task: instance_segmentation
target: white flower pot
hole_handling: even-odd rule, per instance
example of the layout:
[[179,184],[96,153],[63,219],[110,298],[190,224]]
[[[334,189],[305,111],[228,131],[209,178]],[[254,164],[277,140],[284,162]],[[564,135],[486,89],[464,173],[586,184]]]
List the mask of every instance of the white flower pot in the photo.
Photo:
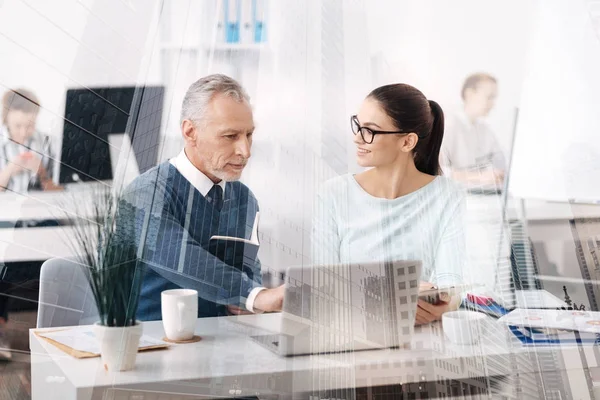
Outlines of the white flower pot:
[[99,343],[102,362],[106,371],[125,371],[133,369],[136,359],[140,338],[142,334],[142,324],[138,320],[135,326],[125,327],[108,327],[96,323],[94,327],[94,333]]

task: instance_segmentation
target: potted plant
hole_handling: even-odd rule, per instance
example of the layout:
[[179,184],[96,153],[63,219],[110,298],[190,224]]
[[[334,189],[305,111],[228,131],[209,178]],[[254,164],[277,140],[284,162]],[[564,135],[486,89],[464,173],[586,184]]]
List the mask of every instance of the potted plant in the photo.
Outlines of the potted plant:
[[[94,333],[99,342],[102,362],[107,371],[124,371],[133,369],[142,332],[142,324],[136,320],[136,316],[144,270],[137,254],[137,246],[123,234],[124,230],[129,229],[123,208],[119,209],[117,206],[120,196],[113,196],[110,190],[94,191],[90,206],[87,212],[78,212],[73,226],[74,236],[70,238],[76,254],[76,261],[82,265],[99,313],[99,320],[94,327]],[[119,218],[124,222],[119,224]]]

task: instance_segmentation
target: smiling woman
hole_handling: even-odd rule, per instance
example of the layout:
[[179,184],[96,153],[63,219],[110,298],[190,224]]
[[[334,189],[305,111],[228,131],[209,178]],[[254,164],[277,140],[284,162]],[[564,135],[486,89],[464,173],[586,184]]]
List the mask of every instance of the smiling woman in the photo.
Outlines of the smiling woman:
[[[441,285],[459,283],[462,279],[462,271],[465,259],[464,215],[465,199],[462,189],[450,179],[440,176],[439,153],[443,137],[444,123],[443,111],[435,101],[429,100],[416,88],[402,83],[375,88],[364,100],[357,114],[351,118],[351,127],[356,147],[356,157],[358,165],[371,168],[357,175],[345,175],[327,182],[317,196],[313,226],[312,245],[313,262],[320,264],[346,264],[408,260],[421,260],[423,264],[422,280]],[[457,298],[443,304],[419,307],[416,323],[426,323],[440,318],[442,313],[458,306]]]

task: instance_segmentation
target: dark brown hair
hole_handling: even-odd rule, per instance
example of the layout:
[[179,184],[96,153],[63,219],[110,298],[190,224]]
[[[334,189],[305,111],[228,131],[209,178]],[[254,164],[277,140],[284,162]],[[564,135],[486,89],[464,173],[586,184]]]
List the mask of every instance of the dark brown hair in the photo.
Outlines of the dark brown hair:
[[419,139],[413,151],[415,166],[421,172],[432,175],[440,175],[439,155],[444,133],[444,114],[438,103],[427,99],[421,91],[407,84],[391,84],[374,89],[368,96],[378,101],[386,113],[393,121],[397,129],[407,133],[413,132],[418,135]]
[[489,74],[480,72],[481,73],[476,73],[472,74],[465,79],[461,92],[461,97],[465,100],[465,93],[467,89],[476,89],[479,83],[483,81],[490,81],[494,83],[498,83],[497,82],[496,78]]
[[3,95],[2,102],[3,109],[2,112],[2,120],[4,123],[9,111],[16,110],[28,113],[38,113],[40,106],[40,102],[35,94],[27,89],[20,88],[18,89],[13,89],[9,90]]

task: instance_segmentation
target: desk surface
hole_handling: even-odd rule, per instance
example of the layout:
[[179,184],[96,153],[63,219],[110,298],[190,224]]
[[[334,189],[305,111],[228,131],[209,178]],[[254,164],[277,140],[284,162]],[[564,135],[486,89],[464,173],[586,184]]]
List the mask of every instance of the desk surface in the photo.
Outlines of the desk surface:
[[23,194],[11,193],[0,193],[0,221],[7,222],[21,220],[33,220],[64,219],[69,216],[82,215],[92,215],[93,209],[88,206],[92,204],[93,195],[98,192],[84,190],[77,190],[73,191],[43,192],[31,192]]
[[55,257],[71,257],[74,253],[73,248],[70,244],[74,237],[73,226],[60,226],[58,227],[26,228],[22,229],[0,229],[0,262],[37,261],[43,261]]
[[[33,192],[25,194],[0,193],[0,222],[7,227],[0,230],[0,262],[43,260],[54,257],[70,257],[73,253],[69,245],[69,228],[42,228],[38,230],[10,228],[11,224],[18,220],[31,220],[64,219],[68,215],[78,215],[85,218],[94,214],[89,205],[93,205],[92,196],[98,191],[88,190],[89,186],[82,185],[78,190],[62,192]],[[525,200],[525,217],[531,221],[541,221],[561,219],[566,220],[574,216],[585,217],[600,217],[600,205],[572,205],[568,203],[554,203],[537,200]],[[489,225],[500,226],[502,219],[502,204],[500,196],[468,196],[468,206],[471,224],[484,226],[490,231]],[[519,215],[516,205],[519,199],[510,199],[508,212],[509,219]]]
[[[19,219],[32,220],[64,218],[65,213],[71,212],[74,205],[82,207],[87,203],[82,200],[82,196],[88,196],[88,200],[98,191],[86,190],[87,185],[78,190],[59,192],[33,192],[25,194],[0,193],[0,221],[15,221]],[[542,220],[565,219],[576,217],[600,217],[600,205],[570,204],[566,202],[551,202],[534,199],[524,199],[525,215],[529,220]],[[468,197],[472,206],[493,212],[500,211],[502,203],[500,196],[492,196],[470,195]],[[511,209],[516,208],[521,199],[510,198],[508,202],[509,214]]]
[[[55,393],[58,398],[95,398],[108,389],[156,391],[182,394],[231,395],[234,389],[236,395],[251,395],[271,393],[291,393],[310,390],[323,390],[428,381],[436,381],[441,378],[458,379],[479,376],[492,376],[509,375],[514,365],[508,358],[517,354],[526,354],[531,351],[511,341],[506,329],[494,329],[494,334],[481,344],[469,346],[458,346],[447,343],[437,324],[415,333],[416,342],[426,343],[427,347],[405,350],[388,349],[338,354],[286,357],[280,357],[253,341],[249,335],[263,333],[252,325],[278,326],[280,315],[272,314],[235,317],[199,319],[195,331],[203,338],[199,343],[173,346],[167,350],[139,353],[134,371],[111,373],[104,371],[99,358],[78,360],[65,354],[30,331],[30,337],[33,399],[48,398],[49,393]],[[164,334],[161,321],[144,323],[144,334],[161,339]],[[62,380],[67,382],[60,387],[52,383]],[[531,363],[531,369],[542,368],[538,363]],[[562,349],[548,348],[543,351],[556,352]]]

